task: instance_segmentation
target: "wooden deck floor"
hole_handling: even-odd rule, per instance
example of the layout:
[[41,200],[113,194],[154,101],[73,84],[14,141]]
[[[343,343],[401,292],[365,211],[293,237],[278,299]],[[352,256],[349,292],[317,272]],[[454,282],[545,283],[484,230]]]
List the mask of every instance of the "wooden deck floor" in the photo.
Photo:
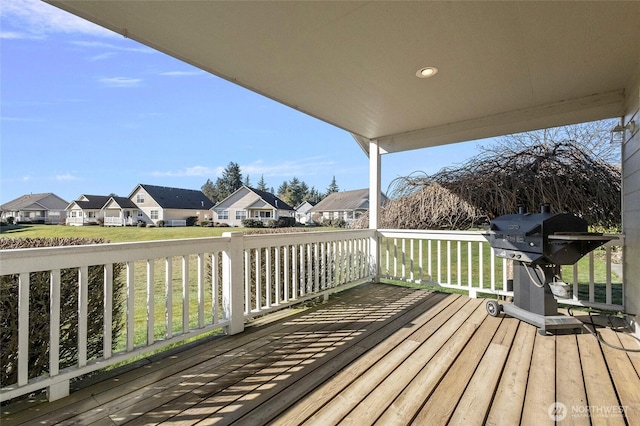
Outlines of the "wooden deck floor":
[[[25,424],[150,424],[165,423],[185,425],[197,424],[282,425],[313,424],[399,425],[482,424],[554,424],[554,414],[563,424],[640,424],[640,354],[615,350],[600,344],[592,334],[540,336],[535,328],[512,318],[487,316],[483,300],[372,283],[333,296],[329,302],[301,310],[286,310],[255,322],[241,335],[217,338],[167,357],[150,359],[140,367],[80,388],[68,397],[52,403],[29,399],[2,407],[1,425]],[[609,328],[597,328],[605,341],[630,348],[640,347],[632,337]]]

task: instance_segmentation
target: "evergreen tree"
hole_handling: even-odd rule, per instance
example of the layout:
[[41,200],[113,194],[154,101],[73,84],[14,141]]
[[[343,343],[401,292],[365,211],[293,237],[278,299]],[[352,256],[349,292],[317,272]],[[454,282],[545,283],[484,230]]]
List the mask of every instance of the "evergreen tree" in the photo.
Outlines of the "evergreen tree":
[[217,188],[210,179],[207,179],[207,180],[203,186],[201,187],[201,191],[203,192],[205,196],[215,204],[216,203],[220,200],[219,198],[219,194]]
[[288,185],[287,181],[283,181],[283,182],[279,187],[277,192],[277,196],[282,199],[284,200],[284,196],[285,197],[288,190]]
[[261,175],[261,179],[258,181],[256,189],[263,191],[268,191],[265,180],[264,179],[264,175]]
[[339,190],[339,188],[336,182],[336,179],[334,175],[329,186],[326,191],[326,195],[340,191]]
[[286,190],[282,198],[285,202],[291,206],[295,206],[299,205],[304,197],[305,193],[306,184],[302,183],[297,177],[293,177],[289,182],[287,186]]
[[248,187],[251,187],[250,179],[249,175],[247,175],[244,180],[244,185]]
[[311,187],[307,192],[302,201],[303,202],[307,201],[311,203],[317,203],[323,199],[322,195],[319,191],[314,188],[316,187]]
[[216,184],[219,200],[226,198],[242,186],[243,179],[240,167],[237,163],[230,162],[223,172],[222,177],[217,179]]

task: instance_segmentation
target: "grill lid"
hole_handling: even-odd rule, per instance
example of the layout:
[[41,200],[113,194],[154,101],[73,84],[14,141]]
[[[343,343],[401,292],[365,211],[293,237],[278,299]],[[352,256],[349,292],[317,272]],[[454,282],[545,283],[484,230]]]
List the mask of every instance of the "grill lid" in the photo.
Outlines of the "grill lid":
[[530,214],[522,211],[518,214],[503,215],[491,221],[490,232],[485,235],[496,252],[496,256],[528,263],[547,263],[561,265],[575,264],[581,257],[612,239],[599,233],[591,233],[587,231],[588,226],[586,221],[572,214],[564,213],[554,214],[549,211],[548,206],[543,206],[540,213]]

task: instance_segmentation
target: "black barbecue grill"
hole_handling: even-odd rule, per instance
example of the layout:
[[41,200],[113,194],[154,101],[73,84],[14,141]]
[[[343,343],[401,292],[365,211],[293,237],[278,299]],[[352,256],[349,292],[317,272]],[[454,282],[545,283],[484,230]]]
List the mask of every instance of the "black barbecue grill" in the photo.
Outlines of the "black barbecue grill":
[[485,234],[495,252],[496,256],[513,260],[513,284],[514,296],[513,303],[500,305],[494,300],[487,301],[487,310],[491,316],[497,316],[501,311],[538,327],[541,334],[546,334],[547,330],[580,328],[582,324],[578,319],[558,314],[556,297],[566,297],[568,286],[561,280],[560,265],[572,265],[586,254],[609,241],[611,237],[588,232],[588,225],[586,221],[574,215],[566,213],[557,214],[551,213],[548,205],[542,205],[540,213],[529,214],[522,207],[518,214],[503,215],[491,221],[489,234]]

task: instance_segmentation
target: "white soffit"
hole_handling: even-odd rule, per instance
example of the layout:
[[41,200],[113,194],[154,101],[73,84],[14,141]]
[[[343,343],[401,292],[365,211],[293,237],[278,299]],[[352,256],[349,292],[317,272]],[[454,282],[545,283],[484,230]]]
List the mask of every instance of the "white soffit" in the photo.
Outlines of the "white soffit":
[[[624,95],[639,67],[640,47],[640,2],[463,2],[235,2],[213,1],[105,1],[53,0],[54,5],[352,133],[364,150],[368,151],[368,140],[376,139],[384,152],[394,152],[622,115]],[[423,66],[436,66],[439,73],[428,79],[418,79],[415,72]]]

